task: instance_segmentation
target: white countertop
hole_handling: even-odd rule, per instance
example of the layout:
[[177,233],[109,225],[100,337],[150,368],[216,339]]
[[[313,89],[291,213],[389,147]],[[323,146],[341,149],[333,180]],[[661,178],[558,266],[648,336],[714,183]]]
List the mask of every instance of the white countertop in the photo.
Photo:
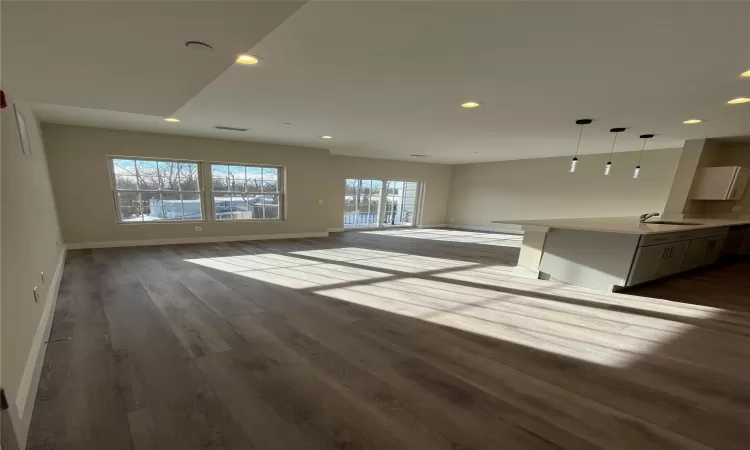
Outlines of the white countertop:
[[518,220],[506,220],[492,221],[492,223],[498,223],[568,229],[635,234],[644,234],[678,232],[719,227],[745,225],[750,224],[750,218],[744,219],[729,219],[694,217],[673,219],[668,216],[666,218],[656,217],[649,219],[649,221],[666,220],[694,223],[698,225],[675,225],[644,223],[639,223],[639,217],[580,218],[566,219]]

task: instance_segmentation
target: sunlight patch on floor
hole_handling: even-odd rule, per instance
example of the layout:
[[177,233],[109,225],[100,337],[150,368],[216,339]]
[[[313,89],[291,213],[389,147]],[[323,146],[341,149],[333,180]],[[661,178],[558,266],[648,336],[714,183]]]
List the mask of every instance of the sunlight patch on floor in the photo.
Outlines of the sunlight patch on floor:
[[[570,357],[615,367],[625,366],[678,337],[694,327],[688,324],[636,316],[563,302],[527,303],[529,297],[417,278],[406,278],[392,281],[375,281],[371,283],[339,288],[330,288],[314,291],[321,295],[489,337]],[[564,307],[555,309],[555,303]]]
[[477,263],[467,262],[448,259],[428,257],[401,253],[372,250],[352,247],[321,250],[299,251],[290,253],[296,255],[348,263],[358,265],[410,273],[415,273],[472,266],[476,267]]
[[301,289],[347,283],[391,276],[386,273],[311,260],[303,258],[297,258],[275,254],[265,254],[263,255],[248,255],[232,257],[214,257],[187,259],[187,262],[257,280],[267,282],[294,289]]
[[477,244],[520,248],[524,236],[515,234],[493,233],[485,233],[456,230],[430,229],[400,229],[398,230],[384,230],[360,231],[357,233],[389,236],[442,241],[460,243],[472,243]]

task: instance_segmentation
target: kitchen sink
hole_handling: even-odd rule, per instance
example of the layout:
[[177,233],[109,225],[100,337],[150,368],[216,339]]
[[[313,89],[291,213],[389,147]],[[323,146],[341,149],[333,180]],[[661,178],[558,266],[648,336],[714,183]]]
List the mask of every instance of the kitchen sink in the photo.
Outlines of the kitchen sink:
[[643,222],[641,223],[648,224],[657,224],[676,225],[692,226],[699,225],[703,225],[700,223],[683,222],[671,221],[646,221],[648,222]]

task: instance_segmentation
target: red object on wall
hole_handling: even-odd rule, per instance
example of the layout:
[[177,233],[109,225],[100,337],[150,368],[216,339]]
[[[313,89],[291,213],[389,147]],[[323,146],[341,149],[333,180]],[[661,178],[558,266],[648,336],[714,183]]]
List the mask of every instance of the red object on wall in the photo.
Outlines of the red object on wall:
[[4,91],[0,90],[0,109],[2,109],[6,108],[7,104],[5,95]]

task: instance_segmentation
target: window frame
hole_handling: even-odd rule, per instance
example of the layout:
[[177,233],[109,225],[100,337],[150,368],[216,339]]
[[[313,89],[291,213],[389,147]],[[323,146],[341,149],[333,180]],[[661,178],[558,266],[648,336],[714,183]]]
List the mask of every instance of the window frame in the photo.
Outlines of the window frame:
[[[134,156],[114,155],[108,155],[107,160],[110,179],[110,187],[115,207],[115,217],[117,225],[141,225],[164,224],[205,223],[209,221],[206,219],[205,196],[205,191],[203,187],[203,162],[195,160],[164,158]],[[158,171],[158,162],[188,163],[197,165],[198,179],[198,191],[176,191],[129,189],[118,189],[114,169],[114,161],[119,159],[124,160],[156,162]],[[122,220],[121,207],[118,196],[119,192],[152,193],[164,193],[164,192],[181,194],[183,193],[198,194],[201,214],[201,219],[176,220],[132,221],[127,222]],[[183,199],[182,211],[184,216],[184,201]]]
[[[215,223],[250,223],[265,222],[286,221],[286,166],[269,164],[243,163],[215,161],[209,161],[205,163],[206,179],[210,181],[210,189],[209,193],[206,197],[210,203],[208,207],[211,213],[210,220]],[[279,199],[279,213],[277,218],[230,219],[216,220],[216,202],[215,198],[216,194],[227,194],[238,193],[238,191],[215,191],[213,183],[213,165],[234,166],[243,166],[247,172],[247,168],[272,168],[277,169],[276,192],[272,195],[277,195]],[[252,194],[265,194],[261,189],[261,192]],[[249,193],[245,190],[244,194]]]

